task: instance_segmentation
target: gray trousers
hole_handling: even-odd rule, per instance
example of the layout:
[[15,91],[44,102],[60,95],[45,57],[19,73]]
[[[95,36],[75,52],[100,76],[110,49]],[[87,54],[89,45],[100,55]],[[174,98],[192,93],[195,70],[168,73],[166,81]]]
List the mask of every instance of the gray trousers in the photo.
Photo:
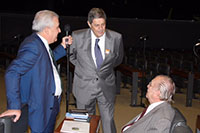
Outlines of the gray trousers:
[[77,108],[80,109],[86,109],[89,113],[91,115],[95,115],[96,113],[96,103],[98,103],[98,106],[101,118],[103,130],[104,133],[116,133],[116,129],[114,119],[114,103],[110,103],[108,102],[103,94],[103,92],[99,89],[95,90],[93,95],[92,93],[90,98],[89,96],[89,102],[86,104],[80,103],[82,102],[77,99],[79,98],[76,98]]

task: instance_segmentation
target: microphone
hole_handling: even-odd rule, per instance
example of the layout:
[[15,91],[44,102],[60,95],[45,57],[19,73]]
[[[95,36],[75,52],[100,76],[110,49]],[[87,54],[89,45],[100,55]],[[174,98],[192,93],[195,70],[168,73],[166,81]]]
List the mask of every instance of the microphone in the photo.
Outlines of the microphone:
[[[66,36],[69,36],[70,26],[71,25],[67,24],[64,26],[64,31],[66,32]],[[68,43],[68,39],[66,39],[66,43]]]
[[67,23],[64,27],[65,33],[66,31],[66,36],[70,35],[69,34],[70,29],[70,25],[68,24]]
[[142,40],[147,40],[149,37],[146,35],[142,35],[144,36],[140,36],[139,39]]

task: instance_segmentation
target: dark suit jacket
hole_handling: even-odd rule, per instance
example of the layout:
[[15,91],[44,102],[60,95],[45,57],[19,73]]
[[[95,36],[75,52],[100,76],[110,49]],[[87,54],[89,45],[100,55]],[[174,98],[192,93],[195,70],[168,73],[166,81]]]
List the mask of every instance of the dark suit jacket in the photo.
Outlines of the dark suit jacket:
[[[88,99],[90,98],[91,93],[93,89],[98,87],[102,89],[104,95],[108,101],[109,102],[114,102],[116,92],[115,77],[114,68],[119,65],[122,61],[123,57],[123,48],[122,35],[116,32],[107,29],[106,31],[105,42],[105,58],[101,67],[100,70],[97,70],[91,53],[91,31],[88,27],[88,29],[81,29],[83,30],[74,31],[72,35],[73,37],[73,43],[70,47],[70,51],[74,54],[71,57],[71,62],[75,65],[74,80],[73,88],[73,92],[76,98],[77,98],[84,104],[86,104]],[[98,84],[97,84],[93,82],[95,80],[99,80]]]
[[[122,133],[169,133],[170,131],[171,123],[174,117],[175,113],[175,111],[169,103],[165,102],[156,107],[148,113],[126,130]],[[140,114],[134,118],[129,122],[124,126],[131,124],[129,123],[131,123],[136,120],[136,119]]]
[[[33,130],[33,131],[37,132],[41,131],[45,128],[47,123],[48,123],[51,112],[51,107],[53,106],[55,87],[52,65],[47,51],[43,43],[36,33],[33,34],[26,38],[22,43],[19,48],[17,57],[11,63],[7,69],[5,77],[7,93],[8,109],[21,109],[22,104],[28,104],[29,110],[29,124]],[[60,45],[55,49],[54,54],[56,59],[60,58],[66,54],[64,47]]]

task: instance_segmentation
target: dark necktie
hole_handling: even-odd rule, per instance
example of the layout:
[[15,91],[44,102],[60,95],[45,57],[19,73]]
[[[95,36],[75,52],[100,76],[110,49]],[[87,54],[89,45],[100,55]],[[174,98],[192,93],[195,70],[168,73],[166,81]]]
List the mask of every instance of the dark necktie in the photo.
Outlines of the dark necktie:
[[[54,66],[55,66],[58,73],[59,76],[59,73],[57,63],[54,57],[53,51],[52,51],[50,47],[49,50],[51,57],[53,61]],[[62,86],[62,82],[61,78],[59,78],[60,80],[61,86],[61,90],[63,87]]]
[[147,108],[145,108],[139,117],[137,121],[133,121],[133,122],[127,125],[122,128],[121,133],[123,133],[123,131],[126,127],[130,127],[131,126],[143,117],[147,110]]
[[57,62],[56,61],[54,57],[53,52],[50,47],[49,50],[51,57],[53,61],[53,63],[57,70],[58,70]]
[[100,69],[101,65],[103,61],[103,59],[101,51],[99,46],[98,43],[100,39],[96,39],[95,42],[95,55],[96,59],[97,69]]
[[143,117],[147,110],[147,108],[145,108],[140,116],[137,121],[141,119]]

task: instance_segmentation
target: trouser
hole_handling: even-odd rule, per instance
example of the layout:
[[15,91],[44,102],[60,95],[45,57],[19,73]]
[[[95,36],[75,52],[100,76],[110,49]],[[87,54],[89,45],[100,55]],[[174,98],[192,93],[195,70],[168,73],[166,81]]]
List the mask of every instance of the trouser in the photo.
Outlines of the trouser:
[[90,113],[88,114],[95,115],[96,111],[96,100],[98,103],[98,105],[101,117],[103,130],[104,133],[116,133],[116,129],[114,119],[114,103],[110,103],[106,100],[105,96],[104,96],[102,91],[98,92],[100,93],[96,93],[96,95],[91,95],[91,97],[89,101],[90,102],[86,104],[82,104],[80,100],[79,102],[77,98],[76,100],[77,104],[77,108],[80,109],[85,109]]
[[45,127],[44,133],[53,133],[54,131],[55,126],[56,118],[59,112],[59,98],[55,96],[54,99],[54,105],[52,111],[51,116],[46,128]]
[[[40,133],[53,133],[54,131],[57,114],[59,113],[59,98],[55,96],[54,99],[54,105],[53,106],[51,115],[48,123],[46,127],[43,132]],[[38,133],[33,131],[34,129],[30,132],[33,133]]]

